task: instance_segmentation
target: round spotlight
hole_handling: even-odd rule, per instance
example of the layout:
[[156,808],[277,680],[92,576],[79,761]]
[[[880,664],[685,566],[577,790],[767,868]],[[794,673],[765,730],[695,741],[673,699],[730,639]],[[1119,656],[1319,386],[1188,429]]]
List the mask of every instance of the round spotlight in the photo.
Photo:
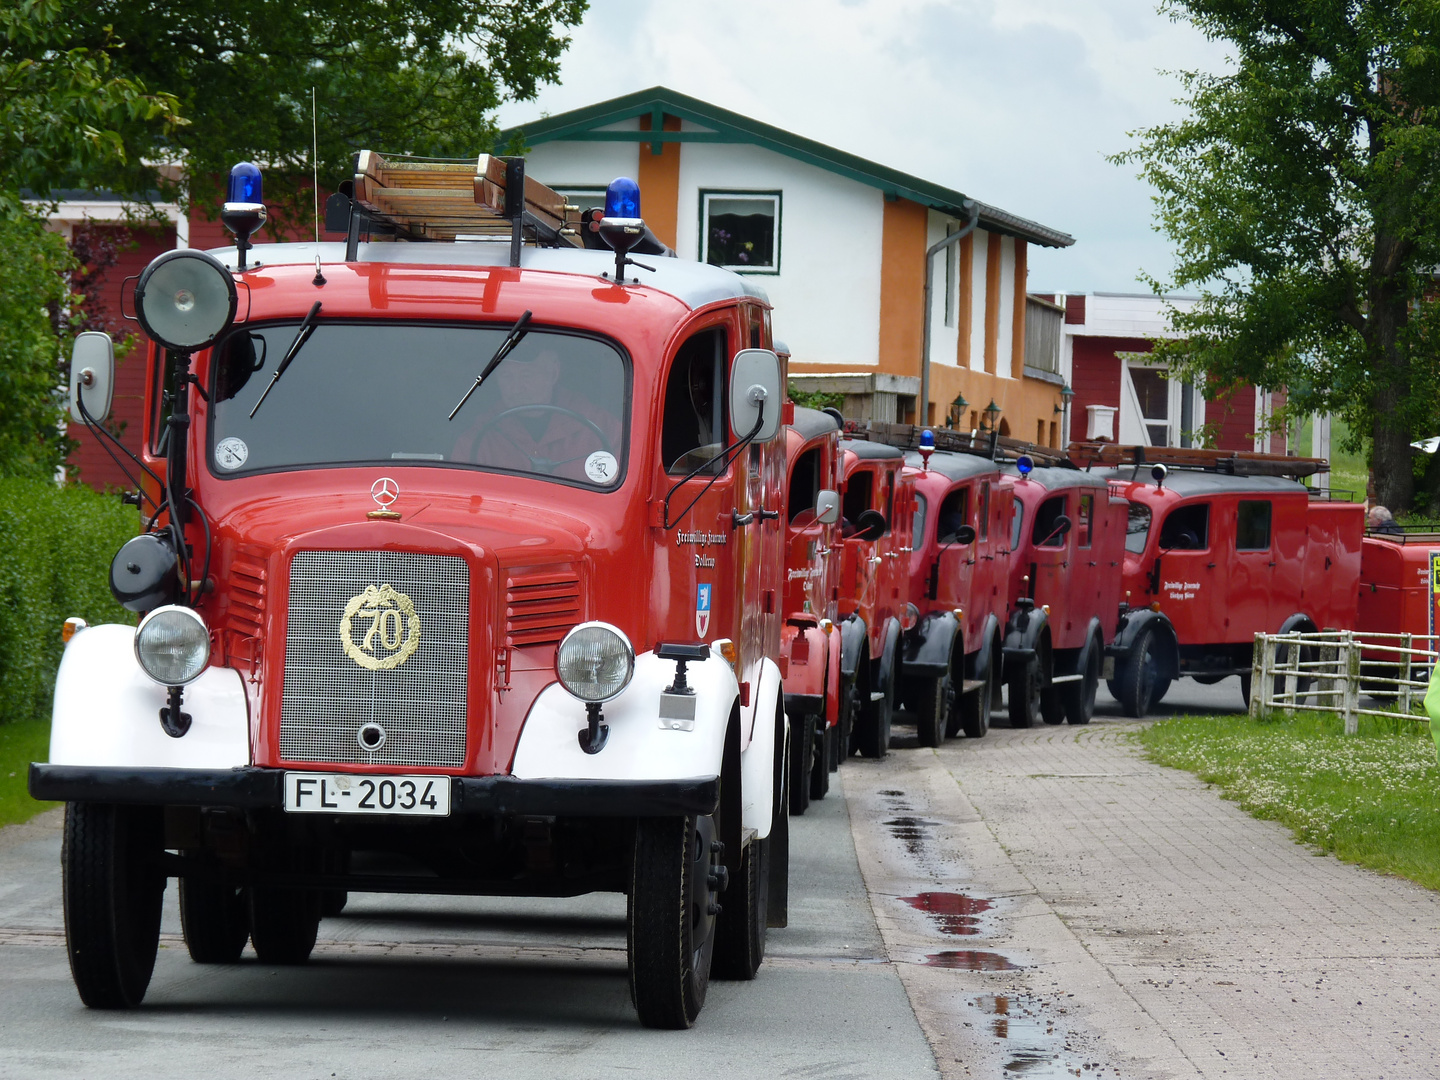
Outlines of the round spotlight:
[[557,650],[556,669],[560,682],[569,693],[585,702],[606,702],[619,695],[627,686],[633,675],[635,658],[633,649],[627,637],[618,628],[602,622],[587,622],[577,626],[568,633]]
[[192,249],[178,249],[159,255],[142,273],[135,291],[136,315],[147,335],[167,349],[189,352],[208,347],[233,324],[237,306],[237,289],[230,272],[214,256]]
[[183,686],[193,681],[203,673],[210,658],[210,634],[202,618],[192,609],[175,604],[154,609],[140,622],[135,635],[135,651],[138,662],[149,677],[163,686]]

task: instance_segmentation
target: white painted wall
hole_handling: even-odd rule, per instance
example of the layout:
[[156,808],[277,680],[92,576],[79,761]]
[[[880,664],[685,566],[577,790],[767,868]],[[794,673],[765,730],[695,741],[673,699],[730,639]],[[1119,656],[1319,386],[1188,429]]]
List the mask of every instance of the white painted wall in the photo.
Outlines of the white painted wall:
[[[527,175],[553,188],[594,187],[603,188],[620,175],[635,178],[638,171],[639,148],[637,143],[609,142],[554,142],[542,144],[532,149],[526,160]],[[630,128],[638,126],[638,121],[630,121]],[[642,213],[644,209],[644,194],[642,190]]]
[[1169,327],[1167,303],[1182,311],[1190,311],[1197,301],[1190,297],[1171,297],[1163,299],[1151,294],[1090,293],[1085,296],[1085,324],[1066,324],[1066,333],[1084,336],[1103,336],[1157,338],[1174,336]]
[[[1003,378],[1011,378],[1014,354],[1013,343],[1013,327],[1015,291],[1015,240],[1009,236],[1001,238],[1000,252],[1001,264],[999,287],[999,314],[997,360],[997,374]],[[1011,433],[1019,438],[1026,438],[1025,433]]]
[[971,330],[970,369],[978,371],[985,370],[985,317],[987,301],[987,283],[988,279],[987,264],[989,233],[977,228],[973,233],[972,294],[970,298]]
[[793,361],[825,363],[839,369],[866,369],[878,366],[883,200],[880,190],[752,145],[685,143],[680,161],[677,251],[684,259],[699,257],[699,190],[781,191],[780,273],[753,275],[775,305],[774,334],[791,348]]
[[[931,319],[931,365],[957,366],[958,333],[957,326],[945,326],[946,292],[947,288],[946,269],[949,249],[943,249],[932,258],[930,267],[932,286]],[[964,224],[958,219],[932,210],[928,213],[926,249],[946,238],[948,226]],[[958,297],[959,285],[958,258],[955,275],[950,285]],[[955,321],[958,327],[960,310],[957,302]],[[937,402],[937,416],[943,416],[944,411]],[[958,247],[960,240],[953,246]]]

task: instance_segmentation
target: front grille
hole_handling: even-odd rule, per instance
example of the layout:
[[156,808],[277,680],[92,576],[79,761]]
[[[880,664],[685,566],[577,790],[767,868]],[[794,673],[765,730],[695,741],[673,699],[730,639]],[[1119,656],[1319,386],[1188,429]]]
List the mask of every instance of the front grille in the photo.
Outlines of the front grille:
[[[465,761],[470,569],[460,557],[374,551],[356,552],[299,552],[291,565],[280,745],[281,757],[287,760],[458,767]],[[377,722],[387,737],[379,750],[365,751],[356,739],[361,726]],[[351,611],[348,653],[341,636],[348,604]],[[368,604],[362,601],[368,587],[378,591]]]

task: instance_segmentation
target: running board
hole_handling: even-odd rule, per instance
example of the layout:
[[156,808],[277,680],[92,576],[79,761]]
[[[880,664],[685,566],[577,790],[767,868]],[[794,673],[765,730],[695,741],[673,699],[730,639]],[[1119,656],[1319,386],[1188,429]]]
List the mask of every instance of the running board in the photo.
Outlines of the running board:
[[961,694],[968,694],[984,688],[988,686],[988,680],[982,680],[966,679],[962,681]]
[[872,691],[870,694],[870,701],[873,703],[884,700],[885,696],[884,692]]
[[1082,681],[1084,677],[1082,673],[1062,676],[1052,676],[1051,681],[1052,684],[1058,684]]

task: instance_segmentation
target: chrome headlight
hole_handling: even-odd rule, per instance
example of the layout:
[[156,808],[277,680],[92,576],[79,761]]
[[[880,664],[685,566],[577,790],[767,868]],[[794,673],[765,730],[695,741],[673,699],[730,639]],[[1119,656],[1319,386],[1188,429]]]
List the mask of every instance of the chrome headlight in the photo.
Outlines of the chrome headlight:
[[149,677],[164,686],[182,686],[195,680],[204,670],[210,657],[210,634],[202,618],[192,609],[176,605],[167,605],[154,609],[140,623],[135,634],[135,651],[138,662]]
[[626,687],[633,676],[635,657],[633,649],[625,634],[615,627],[604,622],[587,622],[577,626],[566,635],[557,649],[556,669],[559,680],[569,693],[586,702],[606,702],[619,695]]

